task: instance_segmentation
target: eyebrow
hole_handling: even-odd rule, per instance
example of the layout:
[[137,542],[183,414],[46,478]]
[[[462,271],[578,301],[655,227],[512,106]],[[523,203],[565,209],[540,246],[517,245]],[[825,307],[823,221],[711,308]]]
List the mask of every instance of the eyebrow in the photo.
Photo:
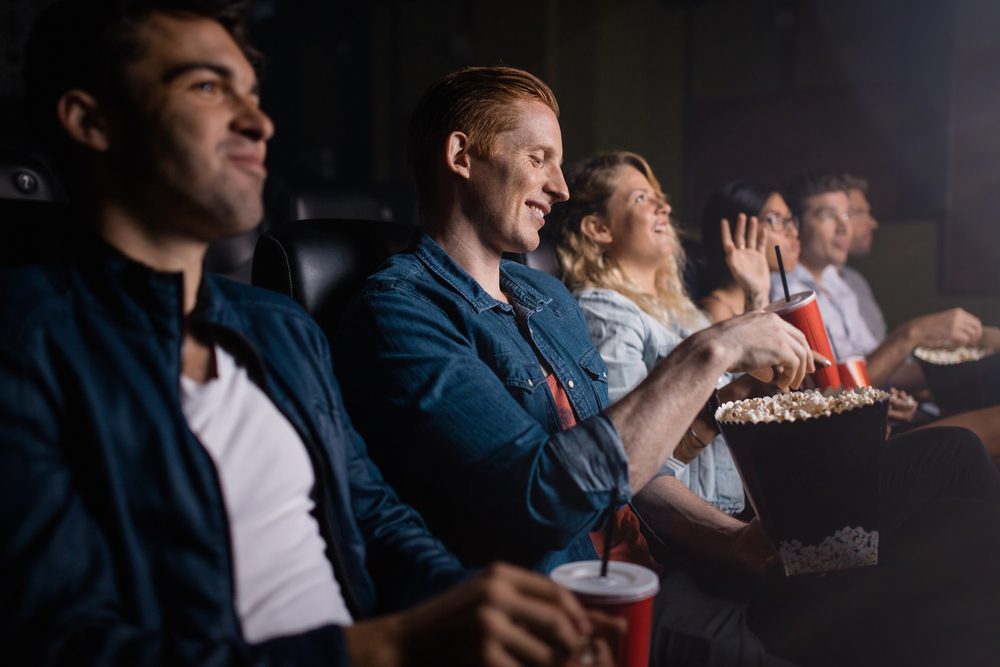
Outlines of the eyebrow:
[[[164,83],[168,83],[190,72],[198,70],[208,70],[228,81],[232,81],[235,77],[232,69],[226,66],[211,62],[205,61],[197,61],[193,62],[183,63],[170,68],[162,75],[161,80]],[[259,96],[259,83],[255,79],[249,93]]]

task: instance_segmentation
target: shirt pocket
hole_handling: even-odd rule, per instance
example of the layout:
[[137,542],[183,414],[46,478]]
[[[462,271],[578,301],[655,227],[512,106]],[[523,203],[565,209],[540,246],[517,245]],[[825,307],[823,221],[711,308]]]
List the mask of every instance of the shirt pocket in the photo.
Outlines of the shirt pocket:
[[501,355],[495,368],[496,374],[507,389],[513,394],[523,393],[532,394],[541,386],[546,384],[546,377],[539,363],[512,359]]
[[579,358],[578,363],[583,377],[589,381],[593,390],[599,410],[608,404],[608,387],[607,368],[599,352],[595,347],[591,347]]

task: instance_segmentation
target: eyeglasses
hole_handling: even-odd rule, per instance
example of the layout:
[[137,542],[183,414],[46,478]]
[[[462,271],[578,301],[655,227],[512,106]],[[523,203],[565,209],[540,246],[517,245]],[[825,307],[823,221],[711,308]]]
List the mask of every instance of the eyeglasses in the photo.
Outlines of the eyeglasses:
[[794,216],[783,218],[776,213],[768,213],[761,216],[761,220],[766,223],[771,231],[785,233],[793,229],[799,230],[799,220]]

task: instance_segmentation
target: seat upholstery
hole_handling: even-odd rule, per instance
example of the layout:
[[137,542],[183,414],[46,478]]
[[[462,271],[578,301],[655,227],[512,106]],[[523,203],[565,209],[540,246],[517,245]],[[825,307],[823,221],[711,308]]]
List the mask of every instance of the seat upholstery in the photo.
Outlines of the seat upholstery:
[[333,329],[347,305],[360,288],[365,278],[376,270],[389,256],[406,248],[416,230],[413,226],[385,221],[321,219],[295,222],[277,226],[261,236],[255,248],[251,279],[252,283],[290,296],[306,308],[329,335]]
[[48,168],[39,160],[27,154],[2,152],[0,156],[0,221],[4,234],[4,241],[0,246],[0,265],[7,266],[33,262],[50,257],[72,245],[75,228],[79,223],[71,206],[63,200],[59,184]]

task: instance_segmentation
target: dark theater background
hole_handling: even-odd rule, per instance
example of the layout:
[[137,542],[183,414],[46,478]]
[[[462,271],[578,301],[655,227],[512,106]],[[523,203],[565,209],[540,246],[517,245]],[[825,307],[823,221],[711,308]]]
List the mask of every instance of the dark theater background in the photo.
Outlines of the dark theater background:
[[[304,194],[322,211],[342,212],[346,217],[413,220],[415,206],[404,154],[405,123],[413,103],[428,82],[462,65],[504,63],[527,68],[549,82],[559,98],[567,162],[604,149],[631,149],[645,154],[663,180],[681,224],[696,222],[707,194],[722,182],[741,175],[779,184],[801,170],[823,168],[848,171],[869,179],[874,212],[882,224],[872,256],[855,263],[869,278],[890,322],[953,305],[965,306],[991,323],[1000,323],[1000,50],[1000,4],[987,0],[574,0],[306,2],[268,0],[250,3],[253,39],[268,56],[263,88],[265,108],[274,116],[278,131],[269,151],[271,225],[293,216],[295,197]],[[21,43],[42,0],[1,0],[0,5],[0,151],[5,158],[32,152],[21,109],[18,73]],[[237,260],[253,243],[234,250]]]

